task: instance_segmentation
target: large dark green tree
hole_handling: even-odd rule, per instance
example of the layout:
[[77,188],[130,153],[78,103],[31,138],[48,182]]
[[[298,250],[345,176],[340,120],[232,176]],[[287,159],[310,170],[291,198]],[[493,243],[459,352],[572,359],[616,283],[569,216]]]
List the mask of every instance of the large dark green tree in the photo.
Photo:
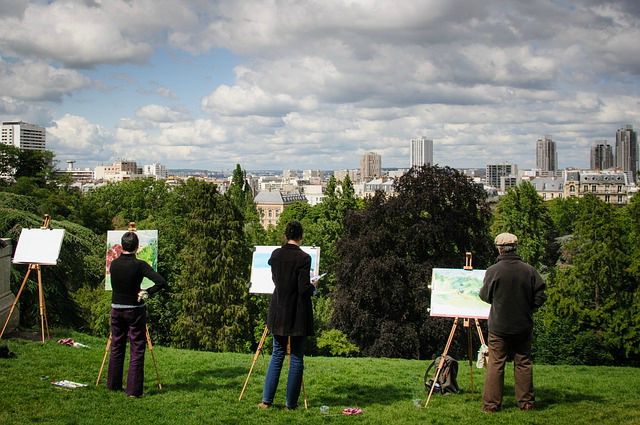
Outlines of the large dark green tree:
[[243,215],[233,204],[228,197],[220,195],[215,185],[191,179],[186,184],[182,203],[188,212],[182,237],[183,246],[180,253],[181,271],[176,293],[180,309],[172,332],[179,346],[216,351],[244,351],[249,347],[251,336],[249,314],[247,306],[248,284],[251,256],[251,248],[243,232]]
[[462,268],[466,252],[473,252],[475,268],[485,267],[491,259],[492,249],[488,233],[490,212],[483,189],[452,168],[424,167],[419,169],[414,168],[396,183],[396,196],[388,198],[380,192],[367,202],[366,209],[349,214],[345,222],[345,235],[337,244],[337,283],[334,298],[335,307],[333,323],[358,345],[364,355],[415,358],[423,358],[433,355],[444,347],[451,325],[451,320],[431,318],[428,311],[430,295],[428,285],[433,267]]
[[640,330],[637,307],[638,281],[631,268],[632,238],[622,216],[623,212],[589,194],[580,200],[580,211],[576,220],[573,237],[566,245],[566,263],[558,269],[549,283],[546,322],[565,323],[578,340],[587,341],[592,351],[600,353],[608,353],[608,358],[601,356],[597,359],[584,359],[588,362],[603,362],[636,358],[640,353]]
[[524,182],[516,187],[508,190],[505,196],[500,199],[496,207],[493,223],[491,229],[493,235],[505,232],[514,233],[518,238],[518,253],[524,261],[538,268],[544,264],[550,265],[555,263],[554,252],[554,240],[555,234],[552,220],[548,210],[542,199],[537,193],[534,186],[528,182]]

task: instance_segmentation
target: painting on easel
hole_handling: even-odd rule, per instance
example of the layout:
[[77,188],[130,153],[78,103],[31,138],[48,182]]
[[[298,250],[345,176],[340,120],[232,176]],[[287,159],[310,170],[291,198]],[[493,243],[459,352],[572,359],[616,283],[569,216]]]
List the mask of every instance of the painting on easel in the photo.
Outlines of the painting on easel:
[[431,290],[431,303],[430,316],[468,318],[487,319],[489,315],[490,305],[486,303],[479,298],[479,292],[482,286],[485,272],[485,270],[472,270],[454,269],[434,268],[432,273]]
[[[272,294],[275,288],[272,278],[271,271],[271,267],[267,264],[272,252],[280,246],[256,246],[254,251],[252,260],[250,293],[259,294]],[[302,250],[311,256],[311,277],[319,275],[320,251],[320,247],[300,246]]]
[[[142,260],[148,263],[153,269],[157,271],[158,255],[158,230],[138,230],[136,233],[139,239],[139,248],[136,255],[138,259]],[[105,276],[105,290],[111,290],[110,267],[112,261],[119,257],[122,252],[121,240],[122,236],[127,231],[108,231],[107,236]],[[153,282],[147,278],[144,278],[140,289],[147,289],[153,285]]]

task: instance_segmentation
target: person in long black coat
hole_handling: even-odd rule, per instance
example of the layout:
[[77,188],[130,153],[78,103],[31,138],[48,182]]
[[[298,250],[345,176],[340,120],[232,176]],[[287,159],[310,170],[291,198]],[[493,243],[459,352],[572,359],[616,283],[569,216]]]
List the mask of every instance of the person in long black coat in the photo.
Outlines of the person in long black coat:
[[311,257],[300,248],[303,232],[302,225],[295,220],[287,224],[285,234],[287,241],[282,247],[274,250],[269,260],[275,287],[268,312],[267,325],[273,336],[273,351],[264,385],[262,401],[258,406],[263,409],[269,408],[272,404],[278,384],[283,362],[287,352],[287,343],[290,342],[290,361],[286,395],[286,408],[291,409],[297,408],[304,367],[304,344],[307,336],[313,335],[313,315],[311,297],[316,289],[317,282],[311,283]]

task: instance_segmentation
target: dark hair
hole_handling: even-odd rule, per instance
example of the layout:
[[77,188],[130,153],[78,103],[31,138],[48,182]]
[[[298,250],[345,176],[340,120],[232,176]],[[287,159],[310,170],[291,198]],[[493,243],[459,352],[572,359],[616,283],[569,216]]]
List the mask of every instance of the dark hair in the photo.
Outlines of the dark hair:
[[137,235],[133,232],[127,232],[121,237],[121,242],[123,250],[129,252],[134,252],[138,249],[139,241]]
[[285,237],[289,240],[300,241],[303,236],[303,228],[300,222],[296,221],[292,221],[287,224],[285,232]]

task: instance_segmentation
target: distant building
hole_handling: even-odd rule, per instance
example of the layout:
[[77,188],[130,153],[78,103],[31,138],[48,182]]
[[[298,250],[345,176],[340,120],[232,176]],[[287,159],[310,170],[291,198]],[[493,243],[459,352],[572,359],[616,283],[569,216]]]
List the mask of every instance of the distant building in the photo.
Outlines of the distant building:
[[340,182],[344,180],[347,175],[350,179],[353,183],[362,181],[361,180],[361,176],[360,171],[359,169],[348,170],[344,169],[346,170],[335,170],[333,174],[335,179]]
[[143,168],[143,176],[153,177],[157,180],[162,178],[163,180],[167,178],[167,170],[165,166],[159,163],[152,163],[154,164],[144,165]]
[[364,183],[364,187],[363,196],[365,197],[374,196],[376,191],[381,191],[387,194],[395,194],[394,180],[385,178],[378,178]]
[[133,179],[143,177],[142,169],[138,168],[136,161],[120,160],[110,165],[106,165],[97,166],[94,171],[94,179],[99,180],[110,181],[114,182]]
[[377,177],[381,177],[382,173],[381,155],[373,152],[365,153],[361,159],[360,168],[362,181],[367,181]]
[[607,140],[597,141],[591,148],[590,163],[590,170],[604,170],[609,169],[614,167],[614,162],[613,151],[612,146],[608,144]]
[[284,193],[280,191],[261,191],[254,197],[254,202],[261,217],[261,223],[264,228],[276,225],[280,216],[286,207],[287,206],[298,201],[308,202],[304,195],[297,192],[289,193]]
[[56,173],[60,175],[64,175],[69,176],[70,180],[75,183],[88,183],[94,180],[94,171],[89,168],[81,169],[74,168],[75,160],[67,160],[67,168],[64,170],[57,170]]
[[517,173],[518,175],[517,165],[505,163],[503,164],[487,164],[486,169],[485,176],[487,184],[496,188],[500,188],[504,192],[513,183],[513,179],[517,180]]
[[321,170],[304,170],[303,173],[303,180],[309,180],[317,178],[323,179],[322,178],[324,174]]
[[562,198],[564,194],[563,187],[564,182],[564,178],[552,177],[534,177],[528,181],[535,187],[537,193],[541,196],[543,200],[550,200],[558,198]]
[[631,196],[634,186],[629,183],[627,172],[610,170],[604,171],[594,171],[566,170],[563,185],[563,194],[565,198],[573,196],[582,197],[586,194],[590,193],[607,203],[614,204],[627,204]]
[[0,139],[3,144],[11,145],[17,148],[25,150],[46,150],[46,132],[45,128],[32,124],[19,121],[2,122],[1,137]]
[[536,145],[536,167],[542,171],[556,171],[558,167],[557,164],[557,160],[556,143],[552,139],[550,135],[545,135],[544,138],[537,140]]
[[625,127],[617,130],[616,135],[615,158],[615,163],[616,167],[626,172],[630,182],[636,182],[636,174],[638,170],[638,163],[637,132],[633,130],[632,125],[626,125]]
[[425,165],[429,166],[433,165],[433,140],[420,137],[421,138],[412,139],[410,143],[410,167],[421,167]]

